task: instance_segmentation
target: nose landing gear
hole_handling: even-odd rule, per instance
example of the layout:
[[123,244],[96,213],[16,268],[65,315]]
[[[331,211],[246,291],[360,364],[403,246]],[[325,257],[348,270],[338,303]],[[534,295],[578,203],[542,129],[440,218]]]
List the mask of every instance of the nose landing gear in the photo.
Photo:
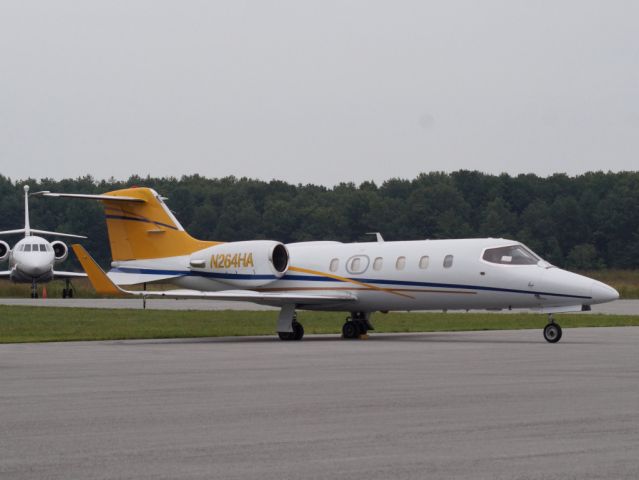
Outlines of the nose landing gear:
[[545,340],[550,343],[557,343],[562,337],[562,330],[559,324],[555,323],[553,316],[550,313],[548,316],[549,322],[544,328],[543,333]]

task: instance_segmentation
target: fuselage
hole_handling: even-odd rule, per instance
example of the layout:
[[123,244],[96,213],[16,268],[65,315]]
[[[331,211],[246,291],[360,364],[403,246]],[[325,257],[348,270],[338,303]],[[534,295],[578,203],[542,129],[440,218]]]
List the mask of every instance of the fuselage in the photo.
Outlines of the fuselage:
[[30,283],[34,281],[39,283],[50,281],[53,277],[55,258],[55,254],[52,245],[46,239],[36,236],[31,235],[24,238],[17,242],[11,251],[9,257],[9,267],[11,271],[11,280],[15,282]]
[[[189,256],[142,260],[117,263],[111,273],[121,279],[129,274],[135,276],[136,282],[164,280],[184,288],[206,291],[235,290],[245,288],[269,292],[307,292],[326,293],[338,291],[351,292],[356,299],[346,307],[354,311],[539,308],[590,305],[614,300],[619,296],[616,290],[598,281],[554,267],[541,259],[521,244],[513,240],[487,238],[483,239],[466,239],[352,243],[328,242],[305,242],[286,245],[290,258],[287,272],[282,277],[259,275],[265,284],[254,287],[255,275],[222,273],[212,269],[194,269],[189,266]],[[346,305],[304,305],[307,309],[344,310]]]

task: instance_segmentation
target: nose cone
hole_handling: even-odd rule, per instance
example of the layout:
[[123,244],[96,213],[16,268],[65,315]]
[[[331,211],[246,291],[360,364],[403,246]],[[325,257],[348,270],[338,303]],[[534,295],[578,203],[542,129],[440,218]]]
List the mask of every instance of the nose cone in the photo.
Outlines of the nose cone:
[[613,301],[619,299],[619,294],[617,290],[601,282],[595,281],[592,283],[591,294],[594,304],[603,303]]
[[18,270],[27,275],[36,277],[42,275],[51,270],[51,263],[45,255],[38,252],[30,255],[22,255],[18,261],[16,266]]

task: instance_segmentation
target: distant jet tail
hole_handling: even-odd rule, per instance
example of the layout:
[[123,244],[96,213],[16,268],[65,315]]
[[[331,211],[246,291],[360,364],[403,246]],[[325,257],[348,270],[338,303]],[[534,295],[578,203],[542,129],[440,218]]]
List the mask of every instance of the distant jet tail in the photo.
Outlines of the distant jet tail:
[[188,234],[166,205],[163,198],[152,189],[144,187],[116,190],[102,195],[64,194],[42,192],[44,196],[79,198],[100,200],[104,205],[109,239],[113,261],[142,260],[187,255],[193,252],[220,243],[203,241],[195,239]]
[[31,234],[30,228],[29,213],[29,204],[28,200],[29,194],[29,187],[28,185],[24,185],[24,200],[25,208],[24,206],[25,214],[25,223],[24,230],[25,236],[30,236]]
[[[4,231],[0,231],[0,235],[23,234],[27,237],[33,234],[40,235],[49,235],[72,238],[77,238],[86,239],[86,236],[62,233],[42,230],[35,229],[31,229],[30,225],[29,210],[29,186],[24,184],[24,207],[25,223],[24,228]],[[39,195],[44,192],[39,192],[33,195]]]

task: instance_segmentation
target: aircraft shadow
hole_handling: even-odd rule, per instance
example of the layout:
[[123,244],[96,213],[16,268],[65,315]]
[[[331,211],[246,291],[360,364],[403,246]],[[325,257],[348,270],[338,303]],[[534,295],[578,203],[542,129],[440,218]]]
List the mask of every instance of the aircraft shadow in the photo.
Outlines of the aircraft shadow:
[[[475,332],[433,332],[429,333],[395,333],[371,334],[367,339],[359,340],[346,340],[337,335],[308,335],[300,342],[284,342],[275,336],[202,337],[196,338],[156,339],[117,340],[107,342],[114,344],[132,345],[211,344],[263,344],[296,345],[307,343],[332,343],[337,342],[349,344],[388,342],[437,343],[461,343],[484,344],[547,344],[542,338],[536,339],[497,338],[488,335],[468,336]],[[590,341],[563,339],[561,343],[588,345],[599,343]]]

